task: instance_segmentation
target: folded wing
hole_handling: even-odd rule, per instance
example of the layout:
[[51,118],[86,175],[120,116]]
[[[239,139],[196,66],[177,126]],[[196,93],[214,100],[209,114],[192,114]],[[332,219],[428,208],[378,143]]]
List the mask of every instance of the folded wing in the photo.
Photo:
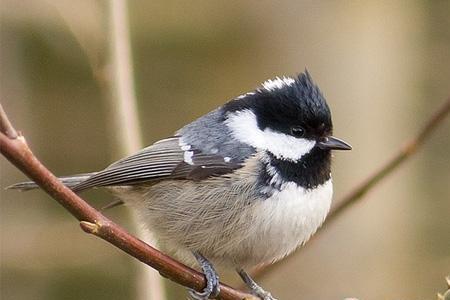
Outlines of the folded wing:
[[73,186],[72,189],[77,192],[94,187],[132,185],[164,179],[182,179],[199,180],[211,176],[221,175],[232,172],[233,170],[241,167],[242,161],[234,162],[218,154],[211,154],[203,153],[199,150],[192,147],[181,142],[179,137],[172,137],[160,141],[130,156],[120,160],[112,164],[102,171],[95,173],[85,180]]

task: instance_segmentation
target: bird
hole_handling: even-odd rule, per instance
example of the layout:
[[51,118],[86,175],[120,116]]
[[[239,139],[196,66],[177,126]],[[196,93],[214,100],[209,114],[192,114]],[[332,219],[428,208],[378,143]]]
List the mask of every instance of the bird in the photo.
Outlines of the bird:
[[[333,190],[331,174],[332,150],[351,150],[351,145],[333,136],[333,127],[330,109],[322,93],[306,70],[292,77],[283,76],[267,80],[251,92],[244,93],[181,128],[172,135],[110,165],[101,171],[61,177],[61,181],[77,193],[93,188],[104,188],[112,192],[120,203],[125,203],[135,209],[143,225],[154,234],[161,249],[188,265],[200,267],[206,277],[206,287],[201,291],[189,290],[191,299],[202,300],[216,297],[220,291],[219,276],[214,266],[234,268],[253,294],[265,300],[276,299],[252,279],[245,269],[270,264],[280,260],[308,241],[324,221],[330,209]],[[37,188],[33,182],[17,183],[10,188],[25,190]]]

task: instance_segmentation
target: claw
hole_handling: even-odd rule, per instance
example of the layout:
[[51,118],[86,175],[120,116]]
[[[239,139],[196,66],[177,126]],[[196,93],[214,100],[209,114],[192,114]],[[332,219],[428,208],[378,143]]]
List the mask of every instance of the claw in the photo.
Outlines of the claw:
[[258,297],[263,300],[278,300],[272,296],[271,293],[266,291],[257,284],[243,269],[239,269],[241,270],[237,270],[238,273],[244,282],[248,287],[253,295],[257,296]]
[[202,292],[198,292],[194,290],[190,289],[189,292],[190,297],[195,300],[205,300],[217,297],[220,292],[220,286],[219,277],[212,264],[204,257],[200,253],[194,252],[193,254],[199,263],[205,276],[206,285]]

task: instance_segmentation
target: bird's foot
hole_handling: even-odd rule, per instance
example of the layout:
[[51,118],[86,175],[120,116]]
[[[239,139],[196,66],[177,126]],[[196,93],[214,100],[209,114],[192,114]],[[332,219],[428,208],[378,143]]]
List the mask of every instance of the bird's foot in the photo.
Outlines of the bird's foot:
[[211,298],[215,298],[220,292],[220,286],[219,277],[212,264],[204,257],[200,254],[194,251],[194,255],[200,265],[205,276],[206,285],[202,292],[198,292],[194,290],[190,289],[189,292],[190,297],[195,300],[206,300]]
[[251,293],[256,296],[263,300],[278,300],[272,296],[271,293],[266,291],[255,282],[243,269],[239,269],[241,270],[237,270],[238,273],[244,282],[248,287],[249,288]]

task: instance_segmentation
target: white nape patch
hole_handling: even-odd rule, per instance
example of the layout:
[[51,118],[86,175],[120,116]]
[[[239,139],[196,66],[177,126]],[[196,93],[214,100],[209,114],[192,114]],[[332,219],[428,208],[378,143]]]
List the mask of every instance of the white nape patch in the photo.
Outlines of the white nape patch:
[[231,158],[229,157],[224,157],[224,162],[225,162],[227,163],[231,161]]
[[332,181],[331,179],[314,189],[305,189],[292,182],[284,183],[280,191],[276,191],[272,196],[259,202],[256,206],[253,214],[258,217],[253,222],[260,222],[260,224],[253,224],[254,228],[259,228],[256,234],[260,240],[267,241],[271,241],[270,246],[265,254],[270,259],[278,260],[292,252],[299,246],[307,241],[316,231],[325,219],[330,209],[332,196]]
[[262,84],[263,88],[267,90],[268,91],[274,91],[278,89],[280,89],[286,86],[289,86],[295,83],[295,81],[293,78],[287,77],[277,77],[274,79],[270,79],[266,81]]
[[274,131],[269,128],[262,130],[258,128],[256,117],[252,110],[245,110],[228,114],[228,117],[225,122],[226,124],[231,130],[235,138],[242,142],[252,146],[258,149],[266,150],[270,152],[278,158],[296,161],[312,150],[316,143],[315,141],[295,137]]

